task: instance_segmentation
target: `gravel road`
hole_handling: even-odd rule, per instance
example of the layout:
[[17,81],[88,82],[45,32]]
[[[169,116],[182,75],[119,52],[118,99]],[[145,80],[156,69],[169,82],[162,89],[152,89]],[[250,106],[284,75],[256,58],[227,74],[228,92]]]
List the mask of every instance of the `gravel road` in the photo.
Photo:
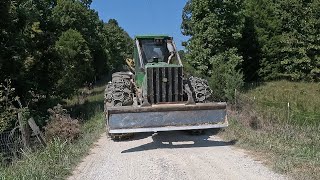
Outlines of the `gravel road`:
[[74,171],[72,176],[67,179],[72,180],[105,180],[109,179],[116,180],[149,180],[153,179],[166,180],[174,179],[181,180],[194,180],[198,179],[209,180],[233,180],[237,179],[242,180],[256,180],[273,179],[271,180],[289,179],[281,175],[274,173],[260,162],[253,159],[245,151],[233,146],[234,142],[225,142],[215,135],[215,132],[210,130],[206,134],[197,136],[191,135],[184,131],[166,132],[154,133],[156,134],[145,133],[137,134],[133,140],[122,142],[115,142],[111,140],[104,135],[96,142],[89,155],[83,159],[83,160]]

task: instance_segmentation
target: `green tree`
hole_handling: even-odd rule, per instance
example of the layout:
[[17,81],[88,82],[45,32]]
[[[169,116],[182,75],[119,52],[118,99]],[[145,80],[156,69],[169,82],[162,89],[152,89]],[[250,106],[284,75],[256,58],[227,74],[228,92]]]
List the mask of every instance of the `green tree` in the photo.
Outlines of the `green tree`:
[[0,133],[2,132],[12,125],[17,119],[17,117],[18,109],[13,105],[15,100],[14,93],[15,89],[11,87],[11,82],[10,80],[6,80],[6,83],[0,84]]
[[98,14],[93,10],[89,9],[85,2],[90,2],[88,1],[82,1],[82,2],[75,0],[58,0],[56,5],[53,10],[52,16],[53,20],[57,25],[58,33],[61,33],[71,28],[76,30],[82,34],[83,38],[87,41],[93,60],[92,65],[95,70],[95,76],[97,77],[106,74],[108,69],[107,61],[111,58],[109,54],[109,47],[105,45],[107,44],[106,40],[107,36],[105,31],[103,28],[103,22],[99,18]]
[[52,63],[55,56],[51,48],[52,43],[54,40],[54,36],[51,30],[51,23],[48,21],[50,14],[49,8],[53,2],[46,0],[33,1],[29,0],[22,0],[18,1],[8,1],[9,4],[5,10],[0,12],[6,14],[5,24],[1,27],[0,56],[0,71],[1,77],[0,81],[3,82],[5,78],[11,79],[18,95],[24,100],[27,99],[28,92],[31,90],[36,90],[37,94],[46,95],[50,94],[53,88],[52,86],[54,71],[51,71]]
[[81,1],[86,7],[90,7],[90,6],[92,2],[92,0],[81,0]]
[[58,53],[60,57],[61,61],[60,68],[61,66],[60,77],[57,82],[57,86],[59,90],[59,93],[67,97],[73,94],[76,90],[82,86],[85,81],[92,79],[93,74],[93,70],[91,66],[92,62],[92,58],[87,43],[83,37],[78,31],[70,29],[63,33],[59,38],[55,45],[55,48]]
[[[242,84],[243,75],[239,70],[242,60],[242,56],[240,56],[238,50],[242,36],[242,31],[244,24],[243,0],[228,0],[224,1],[208,0],[189,0],[186,5],[183,13],[182,32],[186,35],[191,36],[187,44],[187,53],[186,57],[189,62],[197,71],[206,76],[213,82],[217,84],[214,87],[214,95],[220,99],[232,98],[226,93],[234,90],[237,86]],[[237,83],[226,82],[231,79],[233,79],[223,75],[228,73],[234,80],[238,80],[240,81]]]
[[214,92],[212,93],[215,97],[215,99],[220,99],[225,100],[223,99],[232,100],[234,97],[234,91],[235,89],[243,86],[243,76],[241,71],[238,67],[239,64],[243,61],[242,56],[241,56],[237,54],[237,50],[236,48],[232,48],[222,53],[220,53],[210,58],[210,63],[212,64],[212,68],[211,71],[216,73],[214,74],[216,75],[212,75],[209,80],[209,83]]
[[280,48],[278,49],[280,62],[281,65],[280,72],[283,76],[286,76],[293,80],[307,80],[316,79],[320,80],[320,41],[320,19],[319,21],[320,2],[317,0],[308,1],[294,0],[292,1],[284,0],[279,2],[279,10],[281,10],[282,28],[282,32],[279,39]]
[[245,18],[244,27],[242,33],[242,37],[240,41],[240,45],[239,49],[240,53],[243,57],[243,62],[241,67],[244,75],[244,78],[245,82],[255,81],[260,80],[261,77],[260,77],[259,73],[262,53],[261,46],[258,40],[258,38],[253,19],[249,16],[247,14]]
[[265,79],[269,79],[284,78],[292,80],[319,80],[319,56],[320,44],[319,37],[320,31],[319,26],[320,22],[319,20],[320,2],[317,0],[304,1],[298,0],[283,0],[279,1],[263,0],[256,1],[254,0],[246,0],[246,6],[247,16],[253,20],[254,28],[258,42],[252,44],[259,44],[261,48],[260,56],[261,60],[259,74]]
[[[258,59],[260,68],[258,72],[260,76],[264,79],[271,79],[276,77],[279,69],[279,63],[276,58],[277,54],[276,49],[277,49],[276,45],[278,42],[278,34],[281,33],[280,25],[281,25],[280,19],[275,15],[277,14],[276,5],[270,0],[262,0],[258,1],[250,0],[246,0],[245,6],[246,12],[247,26],[245,27],[245,31],[252,31],[251,38],[249,34],[247,34],[245,39],[242,41],[243,47],[243,51],[246,57],[254,57]],[[245,44],[247,39],[251,45],[251,48],[248,48],[250,44]],[[259,58],[253,54],[259,54],[259,49],[261,50]],[[253,46],[260,47],[255,50],[252,47]],[[249,52],[245,49],[251,49],[254,51]],[[246,60],[244,64],[248,64],[248,59],[244,59]]]
[[[52,106],[51,102],[66,97],[70,97],[86,80],[91,82],[95,79],[107,74],[112,69],[121,61],[111,61],[112,59],[128,57],[128,52],[132,45],[122,45],[126,42],[132,43],[131,39],[124,30],[120,28],[122,32],[106,28],[102,20],[100,20],[97,12],[90,8],[91,0],[2,0],[0,4],[0,84],[5,82],[5,79],[12,79],[12,85],[15,89],[14,95],[21,97],[22,104],[27,106],[31,109],[33,113],[46,112],[47,109]],[[114,34],[118,33],[116,37],[112,37]],[[113,52],[112,57],[110,52]]]
[[104,28],[107,34],[107,44],[111,58],[109,62],[109,66],[112,72],[113,71],[120,70],[125,63],[125,59],[128,58],[132,58],[133,46],[133,41],[130,37],[127,32],[122,29],[118,24],[118,23],[115,19],[111,19],[105,24]]

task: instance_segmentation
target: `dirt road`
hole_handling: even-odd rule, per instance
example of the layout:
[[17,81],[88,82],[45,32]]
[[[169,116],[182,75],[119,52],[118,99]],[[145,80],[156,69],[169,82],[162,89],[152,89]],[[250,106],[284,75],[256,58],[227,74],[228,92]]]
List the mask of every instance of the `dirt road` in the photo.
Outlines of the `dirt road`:
[[133,140],[124,142],[113,142],[104,135],[100,139],[95,145],[88,156],[78,166],[69,180],[82,180],[86,179],[99,180],[105,180],[109,179],[116,180],[128,179],[133,180],[142,180],[161,179],[166,180],[170,179],[185,180],[203,179],[214,180],[227,180],[240,179],[238,180],[288,179],[271,171],[260,162],[254,160],[243,150],[233,147],[234,142],[224,142],[214,134],[214,131],[209,131],[204,135],[196,136],[190,135],[186,132],[182,131],[178,132],[162,132],[154,135],[146,133],[137,134]]

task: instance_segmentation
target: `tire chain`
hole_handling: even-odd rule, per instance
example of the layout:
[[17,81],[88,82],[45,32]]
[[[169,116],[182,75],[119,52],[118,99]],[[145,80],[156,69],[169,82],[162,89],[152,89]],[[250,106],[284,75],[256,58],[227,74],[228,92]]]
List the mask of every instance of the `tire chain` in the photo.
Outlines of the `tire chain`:
[[112,106],[128,106],[133,104],[132,87],[132,83],[130,80],[130,76],[129,76],[124,73],[118,72],[119,73],[114,73],[112,76],[112,82],[109,82],[105,90],[105,104],[108,104]]
[[[133,104],[133,100],[132,89],[133,85],[131,81],[131,76],[124,72],[117,72],[112,75],[112,82],[109,82],[105,90],[105,113],[108,106],[130,106]],[[131,133],[113,134],[110,134],[107,132],[108,136],[112,139],[116,141],[121,141],[131,139],[134,135]]]
[[190,84],[193,91],[195,97],[195,101],[199,103],[203,103],[211,101],[212,97],[212,91],[208,84],[208,81],[204,79],[196,77],[191,76],[189,79]]

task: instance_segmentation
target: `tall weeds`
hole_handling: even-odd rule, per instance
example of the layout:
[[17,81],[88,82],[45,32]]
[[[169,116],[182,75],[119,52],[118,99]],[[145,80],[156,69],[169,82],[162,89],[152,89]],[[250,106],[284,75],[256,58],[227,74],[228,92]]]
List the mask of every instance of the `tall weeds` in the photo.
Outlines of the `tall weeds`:
[[[236,104],[230,111],[231,120],[229,128],[225,129],[221,134],[227,139],[238,139],[238,145],[254,151],[266,159],[266,162],[277,171],[287,174],[297,179],[317,179],[320,175],[320,117],[318,118],[320,103],[320,97],[317,95],[320,90],[320,85],[315,83],[295,83],[283,81],[272,82],[257,86],[243,93],[238,94]],[[303,118],[299,115],[305,115]]]
[[81,107],[85,104],[75,104],[76,100],[68,100],[68,107],[72,113],[76,108],[81,108],[83,114],[90,114],[90,116],[82,116],[84,117],[81,122],[79,137],[75,140],[71,141],[57,137],[53,137],[51,141],[47,145],[47,147],[38,149],[34,152],[28,151],[22,151],[23,158],[15,161],[11,166],[5,167],[0,167],[0,179],[27,179],[62,179],[71,174],[73,168],[89,150],[94,142],[100,137],[104,130],[103,100],[103,93],[104,85],[93,90],[93,94],[87,98],[87,102],[85,108]]

